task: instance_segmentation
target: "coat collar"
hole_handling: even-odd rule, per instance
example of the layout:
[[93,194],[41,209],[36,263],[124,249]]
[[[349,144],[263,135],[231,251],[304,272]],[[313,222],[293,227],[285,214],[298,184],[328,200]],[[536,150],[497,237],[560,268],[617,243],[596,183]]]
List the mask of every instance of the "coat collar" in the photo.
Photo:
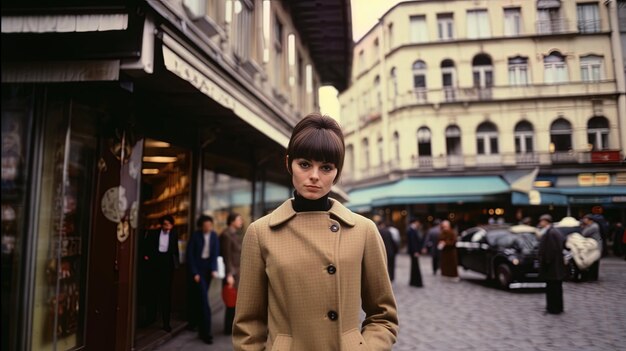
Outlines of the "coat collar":
[[[292,197],[284,202],[275,210],[271,213],[269,220],[269,226],[273,228],[278,226],[292,219],[298,213],[293,209],[292,202]],[[348,209],[335,199],[329,198],[331,202],[331,208],[327,211],[330,215],[335,217],[340,220],[345,224],[351,227],[356,224],[354,214]]]

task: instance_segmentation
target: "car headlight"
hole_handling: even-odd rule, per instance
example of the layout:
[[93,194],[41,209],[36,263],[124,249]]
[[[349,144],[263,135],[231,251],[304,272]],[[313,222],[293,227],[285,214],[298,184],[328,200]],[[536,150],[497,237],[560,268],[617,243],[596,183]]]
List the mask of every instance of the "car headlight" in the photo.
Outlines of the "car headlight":
[[518,265],[520,262],[518,258],[514,258],[510,261],[512,261],[513,265]]

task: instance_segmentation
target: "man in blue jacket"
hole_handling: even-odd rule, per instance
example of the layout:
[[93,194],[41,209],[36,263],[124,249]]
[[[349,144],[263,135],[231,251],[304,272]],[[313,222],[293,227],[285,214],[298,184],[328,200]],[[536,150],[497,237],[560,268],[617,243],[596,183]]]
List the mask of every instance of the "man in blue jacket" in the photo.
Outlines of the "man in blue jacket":
[[209,344],[213,343],[211,329],[211,311],[208,296],[208,292],[210,285],[212,279],[217,277],[218,266],[217,259],[219,255],[219,242],[217,234],[213,229],[213,218],[209,216],[204,215],[199,218],[197,223],[200,230],[194,232],[190,238],[187,247],[187,260],[190,272],[193,280],[197,285],[196,291],[198,295],[196,295],[200,302],[202,315],[199,319],[200,323],[199,328],[199,337]]

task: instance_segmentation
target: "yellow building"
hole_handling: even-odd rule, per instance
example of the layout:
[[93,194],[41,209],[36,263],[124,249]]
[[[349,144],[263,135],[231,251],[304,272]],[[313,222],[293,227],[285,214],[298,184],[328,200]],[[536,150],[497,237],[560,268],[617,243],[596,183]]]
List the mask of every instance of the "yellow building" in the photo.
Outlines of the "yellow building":
[[[462,214],[503,214],[510,222],[526,212],[554,211],[562,215],[575,209],[582,211],[612,211],[611,216],[624,216],[624,211],[610,208],[624,206],[626,191],[624,173],[618,172],[624,161],[623,149],[626,142],[626,102],[618,24],[609,17],[619,15],[615,2],[596,1],[520,0],[486,1],[403,1],[385,13],[371,30],[355,44],[350,87],[340,94],[342,123],[346,131],[347,156],[343,184],[350,192],[352,208],[363,211],[394,210],[393,220],[412,211],[432,215],[458,216]],[[532,180],[518,190],[521,175],[534,176],[536,167],[540,171],[533,181],[544,188],[530,188]],[[590,185],[584,181],[589,173],[594,180]]]

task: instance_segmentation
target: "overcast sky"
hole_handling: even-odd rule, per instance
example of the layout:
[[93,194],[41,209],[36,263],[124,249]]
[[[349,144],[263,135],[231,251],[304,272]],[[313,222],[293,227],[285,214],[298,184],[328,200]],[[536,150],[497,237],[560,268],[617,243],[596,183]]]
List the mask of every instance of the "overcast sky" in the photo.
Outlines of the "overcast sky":
[[[379,18],[389,9],[401,0],[351,0],[352,16],[352,21],[353,39],[357,41],[371,28],[377,23]],[[337,99],[337,91],[332,87],[321,87],[319,94],[321,112],[335,118],[340,120],[340,110],[339,103]]]

